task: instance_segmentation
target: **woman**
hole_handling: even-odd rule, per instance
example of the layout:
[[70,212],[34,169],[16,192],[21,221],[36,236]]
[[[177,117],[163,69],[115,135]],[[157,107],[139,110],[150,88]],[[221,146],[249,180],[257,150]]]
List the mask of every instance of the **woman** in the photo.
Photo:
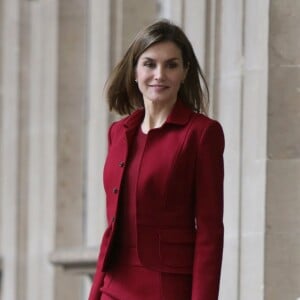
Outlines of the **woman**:
[[223,244],[223,161],[224,139],[222,128],[219,123],[205,116],[204,92],[207,86],[190,42],[180,28],[167,21],[158,21],[140,32],[121,61],[114,70],[107,84],[107,94],[110,108],[121,114],[130,114],[123,119],[112,124],[108,133],[109,145],[108,155],[104,169],[104,185],[107,197],[107,212],[108,226],[104,234],[89,300],[105,300],[109,299],[132,300],[164,299],[171,300],[217,300],[218,296]]

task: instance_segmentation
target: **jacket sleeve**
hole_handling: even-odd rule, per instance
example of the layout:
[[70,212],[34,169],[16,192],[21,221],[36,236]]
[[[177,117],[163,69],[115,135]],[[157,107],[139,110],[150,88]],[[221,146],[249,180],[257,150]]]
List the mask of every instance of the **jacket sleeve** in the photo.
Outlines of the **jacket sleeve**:
[[[96,272],[94,276],[92,285],[89,296],[88,300],[100,300],[101,294],[100,289],[103,284],[104,277],[105,273],[103,273],[98,267],[98,263],[97,265]],[[99,259],[98,260],[99,262]]]
[[197,153],[196,171],[195,208],[196,235],[193,270],[192,300],[218,300],[218,295],[221,269],[223,246],[223,236],[224,232],[223,223],[223,182],[224,172],[223,163],[224,137],[222,128],[218,122],[213,121],[204,131],[199,139]]
[[[100,254],[100,250],[99,252],[99,256],[98,257],[95,275],[94,274],[92,286],[90,291],[88,300],[100,300],[101,295],[100,288],[102,287],[105,273],[100,269],[99,264],[101,258]],[[114,123],[110,126],[108,133],[108,152],[111,144],[111,133]]]

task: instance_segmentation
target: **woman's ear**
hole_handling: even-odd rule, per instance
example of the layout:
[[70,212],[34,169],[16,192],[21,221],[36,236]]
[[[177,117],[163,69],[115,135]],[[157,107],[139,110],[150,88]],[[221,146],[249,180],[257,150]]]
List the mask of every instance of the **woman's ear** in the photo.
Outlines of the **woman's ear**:
[[137,75],[136,68],[135,66],[134,73],[134,79],[135,77],[134,81],[137,82],[138,80]]
[[184,70],[184,75],[182,81],[184,81],[186,77],[189,70],[189,63],[188,63]]

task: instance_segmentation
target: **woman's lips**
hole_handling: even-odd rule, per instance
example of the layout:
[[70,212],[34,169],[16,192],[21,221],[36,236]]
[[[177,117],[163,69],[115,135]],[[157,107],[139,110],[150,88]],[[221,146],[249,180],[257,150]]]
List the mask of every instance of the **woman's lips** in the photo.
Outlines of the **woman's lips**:
[[162,91],[168,88],[168,86],[164,85],[159,85],[155,84],[157,85],[148,85],[156,91]]

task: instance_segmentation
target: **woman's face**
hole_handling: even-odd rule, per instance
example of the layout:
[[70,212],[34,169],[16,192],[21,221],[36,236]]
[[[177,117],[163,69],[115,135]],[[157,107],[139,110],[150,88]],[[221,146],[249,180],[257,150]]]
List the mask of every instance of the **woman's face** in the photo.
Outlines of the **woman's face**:
[[143,96],[145,102],[149,101],[152,102],[169,103],[176,103],[178,91],[182,82],[185,78],[187,70],[183,65],[183,61],[181,51],[176,45],[175,43],[167,41],[158,43],[150,47],[139,57],[136,68],[136,78],[139,89]]

